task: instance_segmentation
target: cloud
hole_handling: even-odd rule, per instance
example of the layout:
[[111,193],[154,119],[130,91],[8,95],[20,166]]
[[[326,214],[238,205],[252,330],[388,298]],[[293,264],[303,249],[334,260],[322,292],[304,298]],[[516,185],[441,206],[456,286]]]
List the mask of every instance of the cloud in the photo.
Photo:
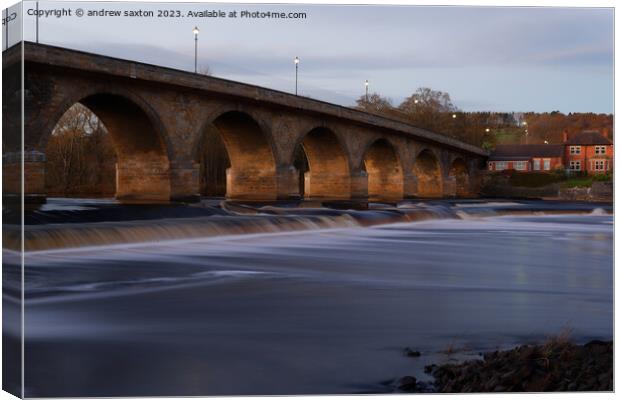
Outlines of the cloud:
[[[308,95],[342,104],[352,104],[360,90],[360,82],[369,78],[380,94],[396,99],[403,98],[422,85],[457,94],[469,104],[492,108],[529,107],[531,102],[516,90],[534,83],[541,97],[536,106],[559,108],[556,100],[567,96],[566,88],[579,82],[582,93],[570,105],[571,109],[580,108],[576,102],[581,101],[583,110],[612,110],[609,92],[613,79],[613,10],[596,8],[468,7],[422,7],[285,5],[248,6],[249,8],[307,11],[308,19],[299,21],[183,20],[167,22],[163,30],[160,22],[145,21],[136,32],[134,21],[118,20],[113,31],[109,29],[109,21],[101,19],[85,22],[80,20],[44,21],[45,42],[180,69],[192,71],[194,58],[191,28],[196,24],[200,25],[199,64],[209,66],[217,76],[289,91],[294,85],[294,56],[301,57],[300,76]],[[497,88],[509,83],[516,93],[508,96]],[[239,8],[239,5],[214,6],[209,8]],[[570,80],[548,79],[557,76]],[[588,87],[596,87],[599,92],[592,92]],[[27,38],[31,29],[25,24]]]

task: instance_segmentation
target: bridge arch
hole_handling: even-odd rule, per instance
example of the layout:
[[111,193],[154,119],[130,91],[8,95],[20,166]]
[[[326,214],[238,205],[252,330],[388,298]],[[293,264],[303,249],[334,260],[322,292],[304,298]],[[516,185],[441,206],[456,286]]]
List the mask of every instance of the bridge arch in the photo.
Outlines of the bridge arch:
[[470,195],[469,184],[469,169],[466,162],[460,157],[456,157],[452,162],[449,171],[449,177],[454,179],[455,187],[455,195],[458,197],[464,197]]
[[236,199],[247,199],[268,200],[275,199],[277,195],[276,161],[273,148],[272,140],[268,127],[257,118],[249,113],[238,109],[231,109],[212,114],[203,125],[194,156],[198,163],[205,146],[209,145],[205,139],[207,129],[214,129],[218,132],[226,151],[230,166],[226,171],[226,197]]
[[116,155],[116,198],[126,201],[169,201],[171,189],[170,180],[170,156],[172,149],[165,129],[156,112],[138,96],[122,89],[110,90],[101,90],[101,88],[93,88],[89,91],[77,92],[63,100],[60,107],[51,112],[52,117],[48,120],[38,140],[37,147],[42,150],[46,149],[51,136],[64,115],[76,104],[81,104],[93,113],[104,125],[112,140]]
[[[119,86],[109,86],[93,85],[86,89],[80,89],[70,91],[58,101],[59,105],[45,115],[50,116],[43,125],[40,136],[36,137],[37,143],[33,146],[39,149],[44,149],[50,137],[58,122],[67,111],[73,106],[78,103],[83,105],[88,108],[96,114],[86,103],[89,99],[94,99],[100,96],[107,96],[126,101],[138,107],[140,111],[147,117],[152,127],[153,131],[164,145],[166,154],[169,159],[174,159],[174,145],[166,128],[157,110],[147,101],[141,96],[131,90],[126,89]],[[121,109],[120,105],[117,109]]]
[[351,194],[351,180],[349,162],[349,158],[342,141],[335,131],[326,127],[316,127],[311,129],[298,139],[295,148],[301,148],[307,161],[308,171],[299,171],[304,174],[303,197],[308,198],[349,199]]
[[396,148],[390,141],[384,138],[380,138],[371,142],[364,151],[362,165],[367,173],[368,185],[368,193],[369,199],[380,200],[397,200],[403,198],[404,180],[403,170],[400,157]]
[[443,177],[440,160],[433,151],[427,148],[420,151],[416,157],[413,167],[413,173],[417,179],[417,191],[416,195],[419,197],[441,197],[443,193],[443,184],[442,177]]

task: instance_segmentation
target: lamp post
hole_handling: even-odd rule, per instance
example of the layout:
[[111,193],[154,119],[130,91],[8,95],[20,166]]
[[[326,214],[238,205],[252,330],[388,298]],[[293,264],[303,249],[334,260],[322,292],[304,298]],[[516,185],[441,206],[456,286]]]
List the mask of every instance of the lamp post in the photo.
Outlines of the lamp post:
[[299,94],[298,93],[298,71],[299,61],[300,63],[299,57],[295,57],[294,61],[295,65],[295,95]]
[[6,22],[5,23],[5,46],[7,50],[9,47],[9,40],[8,19],[9,11],[8,7],[5,11],[4,17]]
[[368,80],[365,80],[365,93],[366,103],[368,104],[369,99],[368,96],[368,90],[369,84]]
[[39,3],[37,0],[36,5],[36,42],[38,45],[39,41]]
[[199,30],[197,26],[193,29],[193,32],[195,40],[195,71],[193,72],[197,73],[197,47]]
[[525,144],[528,144],[528,138],[529,134],[527,126],[527,120],[522,123],[524,127],[525,125]]

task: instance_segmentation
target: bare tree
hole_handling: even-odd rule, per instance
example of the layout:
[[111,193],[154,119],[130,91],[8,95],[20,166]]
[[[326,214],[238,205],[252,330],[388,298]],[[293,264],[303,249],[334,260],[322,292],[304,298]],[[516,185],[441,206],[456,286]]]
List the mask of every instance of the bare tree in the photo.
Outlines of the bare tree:
[[406,99],[399,105],[399,109],[409,114],[413,114],[421,112],[453,112],[458,110],[451,100],[449,94],[441,91],[437,91],[430,88],[422,87],[417,89],[415,93]]
[[116,157],[112,142],[106,129],[100,119],[87,108],[80,104],[76,104],[69,109],[58,122],[48,142],[46,150],[46,185],[49,193],[66,196],[79,195],[100,195],[113,193],[115,185],[115,171],[114,166]]
[[213,71],[211,67],[207,65],[208,66],[201,67],[200,71],[199,72],[200,74],[208,76],[212,76],[213,75]]
[[356,100],[357,108],[362,109],[366,111],[380,114],[385,113],[394,108],[390,99],[381,96],[377,93],[368,94],[368,98],[364,95],[360,96],[361,97]]
[[204,134],[204,145],[201,156],[200,173],[200,188],[201,194],[208,196],[222,196],[226,194],[226,170],[231,166],[227,151],[224,143],[217,128],[213,125],[209,125]]

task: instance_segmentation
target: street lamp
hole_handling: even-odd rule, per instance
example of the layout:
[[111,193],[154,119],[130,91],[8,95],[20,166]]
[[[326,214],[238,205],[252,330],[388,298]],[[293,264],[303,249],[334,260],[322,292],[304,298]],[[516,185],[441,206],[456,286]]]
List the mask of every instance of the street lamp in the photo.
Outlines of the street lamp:
[[525,144],[528,144],[528,138],[529,134],[528,129],[525,129]]
[[37,0],[36,5],[36,42],[38,45],[39,41],[39,3]]
[[490,128],[486,128],[485,131],[485,132],[489,133],[487,132],[490,132]]
[[194,27],[193,32],[195,39],[195,73],[197,73],[197,47],[199,30],[197,26]]
[[369,84],[368,80],[365,80],[365,91],[366,103],[368,103],[368,90]]
[[296,56],[294,60],[295,66],[295,95],[299,94],[298,93],[298,71],[299,61],[300,63],[299,57]]
[[457,118],[457,115],[456,114],[452,114],[452,118],[455,119]]

